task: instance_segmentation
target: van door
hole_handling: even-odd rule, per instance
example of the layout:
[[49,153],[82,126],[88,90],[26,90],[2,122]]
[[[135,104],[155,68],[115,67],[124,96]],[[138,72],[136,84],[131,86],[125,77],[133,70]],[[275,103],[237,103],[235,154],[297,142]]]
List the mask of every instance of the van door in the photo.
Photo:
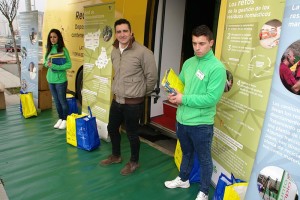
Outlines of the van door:
[[[159,71],[159,80],[160,82],[166,70],[171,68],[178,74],[180,73],[181,67],[184,61],[194,55],[191,40],[191,33],[194,27],[204,24],[208,25],[212,29],[216,37],[216,31],[221,0],[202,1],[184,0],[174,2],[171,0],[159,0],[157,10],[156,30],[155,35],[154,53]],[[167,101],[167,94],[159,83],[160,89],[159,97],[156,102],[154,97],[151,98],[150,120],[149,124],[160,130],[164,134],[176,138],[176,112],[177,106]]]
[[[159,71],[159,82],[167,69],[172,68],[179,75],[181,64],[182,40],[183,36],[184,24],[185,4],[185,0],[181,1],[176,1],[176,3],[171,0],[161,0],[159,2],[157,16],[155,39],[154,52],[155,57]],[[154,97],[151,99],[150,124],[155,125],[154,126],[164,130],[164,132],[169,133],[171,137],[175,137],[175,117],[174,112],[169,116],[167,116],[166,105],[169,104],[167,100],[167,94],[159,83],[160,89],[159,97],[156,103],[154,101]],[[176,113],[176,108],[172,106],[173,109]]]

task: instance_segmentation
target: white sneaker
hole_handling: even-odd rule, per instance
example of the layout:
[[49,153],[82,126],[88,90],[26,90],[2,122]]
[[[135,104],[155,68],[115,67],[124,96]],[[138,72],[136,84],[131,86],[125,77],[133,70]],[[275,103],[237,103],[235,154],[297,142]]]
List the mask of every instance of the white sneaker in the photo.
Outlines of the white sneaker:
[[179,176],[177,177],[173,180],[169,181],[167,181],[164,183],[166,187],[171,189],[180,187],[181,188],[189,188],[190,186],[189,180],[185,181],[184,180],[183,182]]
[[206,195],[202,192],[200,191],[198,194],[196,199],[194,200],[208,200],[208,195]]
[[62,120],[61,125],[60,123],[59,129],[66,129],[66,120]]
[[62,120],[63,119],[59,119],[55,125],[54,124],[54,128],[59,128],[60,124],[61,126]]

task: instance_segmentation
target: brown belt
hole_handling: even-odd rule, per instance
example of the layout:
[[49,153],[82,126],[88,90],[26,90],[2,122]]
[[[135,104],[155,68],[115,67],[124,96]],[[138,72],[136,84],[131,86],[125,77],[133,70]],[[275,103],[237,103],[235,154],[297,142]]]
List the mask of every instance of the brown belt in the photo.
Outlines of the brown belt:
[[[124,98],[125,100],[125,104],[139,104],[143,102],[144,101],[144,97],[138,97],[134,98]],[[116,96],[114,95],[113,94],[113,99],[116,100]]]

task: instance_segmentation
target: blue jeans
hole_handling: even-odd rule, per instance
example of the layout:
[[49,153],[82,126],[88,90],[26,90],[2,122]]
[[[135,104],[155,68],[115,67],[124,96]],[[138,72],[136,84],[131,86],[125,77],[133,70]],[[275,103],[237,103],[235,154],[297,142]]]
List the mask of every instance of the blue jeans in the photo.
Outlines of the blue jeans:
[[211,154],[211,147],[213,135],[213,125],[205,125],[191,126],[183,125],[177,122],[177,131],[176,133],[181,145],[182,153],[182,159],[179,176],[183,181],[189,180],[190,173],[193,167],[194,159],[194,153],[196,153],[199,161],[200,169],[200,189],[203,193],[208,194],[210,186],[212,173],[213,171],[213,166]]
[[115,156],[121,156],[121,136],[119,130],[122,123],[124,123],[131,150],[131,154],[130,161],[135,162],[139,162],[140,141],[138,133],[140,117],[143,110],[143,103],[137,104],[120,104],[113,100],[110,108],[108,128],[108,132],[110,136],[112,145],[112,154]]
[[57,84],[53,84],[49,83],[49,87],[54,100],[59,117],[59,119],[66,120],[68,113],[68,105],[66,97],[67,88],[68,82],[64,82],[64,83]]

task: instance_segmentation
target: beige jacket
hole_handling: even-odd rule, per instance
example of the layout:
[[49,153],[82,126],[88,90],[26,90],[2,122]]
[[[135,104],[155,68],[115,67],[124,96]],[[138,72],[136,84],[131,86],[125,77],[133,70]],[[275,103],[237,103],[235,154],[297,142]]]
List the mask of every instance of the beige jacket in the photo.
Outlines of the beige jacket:
[[153,53],[147,48],[141,45],[132,38],[132,40],[126,49],[121,53],[119,49],[119,42],[116,40],[113,45],[114,46],[111,55],[112,63],[114,70],[114,75],[113,79],[112,90],[117,102],[123,104],[125,103],[125,98],[132,98],[143,97],[150,94],[153,90],[157,81],[158,76],[157,69]]

